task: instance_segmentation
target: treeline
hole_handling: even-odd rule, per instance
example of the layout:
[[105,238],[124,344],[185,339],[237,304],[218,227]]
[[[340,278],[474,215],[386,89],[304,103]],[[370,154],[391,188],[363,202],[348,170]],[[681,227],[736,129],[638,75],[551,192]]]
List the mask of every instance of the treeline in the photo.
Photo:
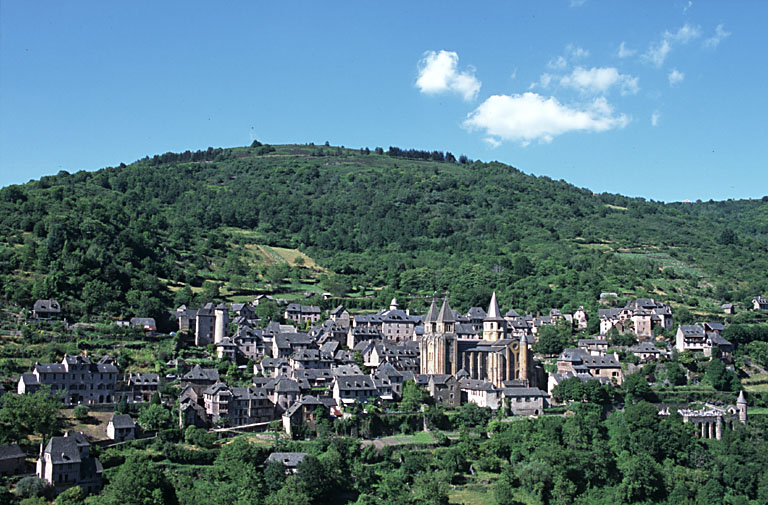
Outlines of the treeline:
[[410,159],[429,161],[445,162],[456,163],[457,161],[461,164],[467,164],[472,162],[465,155],[461,155],[458,159],[450,152],[434,151],[428,151],[412,149],[402,149],[391,145],[386,153],[389,156]]

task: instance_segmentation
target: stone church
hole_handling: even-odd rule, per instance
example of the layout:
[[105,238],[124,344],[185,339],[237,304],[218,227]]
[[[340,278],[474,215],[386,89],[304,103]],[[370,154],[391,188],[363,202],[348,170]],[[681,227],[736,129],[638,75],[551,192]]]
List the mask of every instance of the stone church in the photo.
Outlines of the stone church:
[[456,319],[446,299],[439,312],[434,299],[424,321],[424,333],[420,340],[421,374],[448,374],[456,376],[461,371],[461,375],[466,378],[489,381],[499,388],[504,387],[504,381],[515,381],[531,386],[539,386],[538,375],[534,369],[532,352],[526,336],[512,337],[508,335],[506,320],[501,316],[495,292],[483,323],[483,340],[458,340],[455,330]]

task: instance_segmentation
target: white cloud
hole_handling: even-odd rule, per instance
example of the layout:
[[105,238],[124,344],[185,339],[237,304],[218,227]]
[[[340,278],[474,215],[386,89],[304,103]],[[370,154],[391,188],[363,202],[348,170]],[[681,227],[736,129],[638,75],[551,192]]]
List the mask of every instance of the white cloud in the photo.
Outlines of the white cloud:
[[701,36],[701,31],[700,27],[690,25],[686,23],[677,32],[673,33],[665,30],[664,39],[685,44]]
[[685,13],[692,7],[693,3],[691,0],[689,0],[686,6],[683,8],[683,12]]
[[625,47],[625,42],[622,41],[620,45],[617,53],[619,58],[625,58],[629,57],[633,55],[638,51],[630,49],[629,49]]
[[661,116],[659,111],[657,110],[652,113],[651,118],[651,125],[654,127],[658,126],[659,121]]
[[454,92],[462,95],[465,100],[472,100],[480,90],[482,84],[474,75],[474,70],[459,72],[457,68],[459,58],[456,52],[442,50],[438,52],[432,51],[426,52],[424,57],[419,64],[419,74],[416,85],[422,93],[431,94],[446,92]]
[[554,70],[560,70],[564,69],[567,65],[566,59],[562,56],[557,57],[552,59],[547,63],[547,67]]
[[570,0],[570,6],[573,7],[579,7],[583,6],[586,2],[586,0]]
[[704,41],[704,47],[712,49],[716,48],[720,43],[723,40],[731,35],[731,33],[724,30],[723,24],[718,24],[715,29],[715,33],[712,37],[708,38]]
[[529,85],[528,89],[531,90],[539,86],[543,88],[548,88],[553,78],[553,74],[545,73],[540,76],[540,77],[538,82],[534,82]]
[[651,63],[657,67],[661,67],[670,51],[671,51],[671,46],[667,40],[664,40],[659,43],[651,46],[643,56],[644,60]]
[[585,58],[589,56],[589,51],[582,48],[578,46],[574,46],[573,44],[568,44],[566,47],[566,52],[570,58],[570,59],[575,60]]
[[610,67],[596,68],[586,69],[582,67],[578,67],[570,74],[562,77],[560,80],[560,85],[571,87],[576,89],[583,93],[606,93],[613,85],[620,85],[622,94],[635,94],[639,91],[638,78],[625,74],[620,74],[616,68]]
[[642,56],[643,60],[652,64],[657,67],[661,67],[672,48],[672,43],[686,44],[695,39],[701,36],[701,31],[700,27],[691,25],[687,23],[675,32],[665,31],[660,42],[651,45],[647,51]]
[[684,73],[677,70],[678,69],[673,69],[668,76],[670,86],[674,86],[678,84],[683,81],[685,77]]
[[493,145],[506,141],[520,142],[524,146],[536,141],[547,143],[552,141],[557,136],[572,131],[601,132],[617,128],[622,128],[628,124],[629,118],[623,114],[615,115],[613,109],[603,97],[597,98],[584,106],[572,106],[561,104],[555,97],[545,97],[536,93],[527,92],[522,94],[491,96],[466,117],[463,126],[471,131],[480,130],[485,133],[487,142]]

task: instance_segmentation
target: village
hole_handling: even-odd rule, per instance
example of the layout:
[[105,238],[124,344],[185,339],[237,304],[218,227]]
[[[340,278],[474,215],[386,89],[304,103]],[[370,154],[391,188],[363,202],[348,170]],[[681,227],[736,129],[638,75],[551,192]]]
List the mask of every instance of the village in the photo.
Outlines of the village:
[[[202,429],[218,439],[245,433],[270,433],[292,439],[311,437],[321,424],[375,408],[381,412],[399,412],[406,402],[420,401],[453,410],[469,403],[505,419],[564,414],[563,404],[584,400],[598,390],[610,408],[621,408],[628,378],[647,380],[645,365],[656,366],[655,386],[688,385],[691,372],[679,366],[680,356],[692,356],[700,362],[718,360],[732,372],[734,345],[721,335],[727,326],[717,320],[675,325],[672,307],[652,298],[632,298],[623,306],[611,306],[616,294],[604,292],[598,312],[599,335],[587,335],[589,316],[582,306],[572,314],[553,309],[546,315],[520,315],[513,309],[502,310],[494,292],[487,307],[472,307],[465,313],[451,309],[448,297],[434,298],[426,314],[413,314],[392,298],[390,305],[374,313],[356,314],[339,305],[330,311],[263,295],[248,303],[207,303],[194,309],[182,305],[169,313],[177,328],[171,333],[189,349],[186,354],[171,356],[165,365],[166,372],[124,371],[112,355],[65,355],[60,362],[36,364],[18,377],[16,391],[3,394],[31,395],[43,391],[58,398],[62,408],[100,413],[98,424],[86,433],[74,430],[41,441],[35,455],[15,444],[0,447],[0,472],[6,475],[32,475],[30,461],[36,460],[34,474],[59,492],[76,485],[87,491],[99,491],[103,466],[90,452],[91,444],[107,447],[157,435],[166,427]],[[679,415],[696,426],[696,433],[703,438],[721,439],[723,431],[748,420],[748,406],[743,389],[730,389],[733,401],[724,402],[721,395],[693,403],[657,401],[659,416]],[[60,320],[65,312],[56,300],[38,300],[30,312],[30,320],[44,324]],[[152,318],[136,318],[116,324],[131,328],[144,335],[158,337],[157,326]],[[282,312],[280,320],[259,320],[255,309],[262,303],[275,304]],[[303,456],[298,453],[276,453],[272,456],[292,472]],[[351,435],[374,439],[389,433],[354,429]],[[768,299],[754,297],[752,311],[768,311]],[[431,430],[425,415],[414,431]],[[550,340],[561,338],[561,349],[553,353]],[[168,417],[165,423],[156,422],[158,412]],[[732,313],[734,305],[726,304],[724,314]]]

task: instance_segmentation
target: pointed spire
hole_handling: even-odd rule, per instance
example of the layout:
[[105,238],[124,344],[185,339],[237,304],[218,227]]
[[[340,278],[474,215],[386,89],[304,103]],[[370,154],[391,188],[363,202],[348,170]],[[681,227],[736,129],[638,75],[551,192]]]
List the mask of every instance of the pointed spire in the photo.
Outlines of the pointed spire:
[[430,307],[425,317],[425,323],[436,322],[437,320],[437,310],[436,301],[433,299]]
[[745,404],[747,403],[744,396],[744,392],[745,391],[741,390],[738,398],[736,403],[739,404]]
[[439,314],[437,318],[437,322],[450,323],[455,321],[452,311],[446,298],[443,303]]
[[527,347],[528,342],[527,337],[525,333],[523,333],[523,334],[520,338],[520,345],[526,345]]
[[488,321],[499,320],[503,320],[500,314],[499,306],[498,304],[496,292],[494,291],[492,296],[486,318],[484,320]]

